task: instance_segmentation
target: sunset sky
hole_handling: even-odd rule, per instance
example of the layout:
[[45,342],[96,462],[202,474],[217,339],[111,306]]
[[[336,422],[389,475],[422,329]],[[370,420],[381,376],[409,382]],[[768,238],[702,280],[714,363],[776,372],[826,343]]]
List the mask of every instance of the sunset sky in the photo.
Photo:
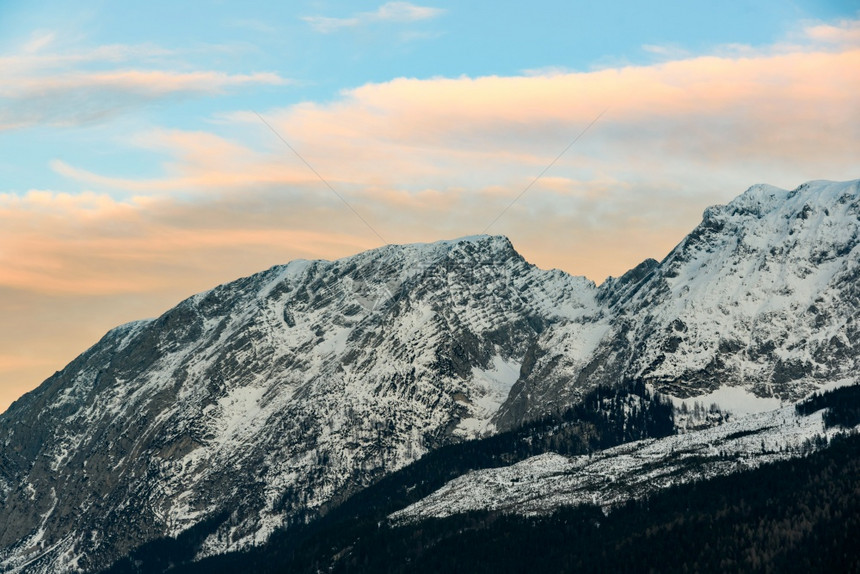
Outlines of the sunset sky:
[[[650,257],[661,258],[698,223],[705,206],[726,202],[759,181],[791,189],[810,179],[846,180],[860,178],[860,14],[857,1],[800,0],[599,2],[570,1],[474,2],[113,2],[89,0],[33,2],[3,0],[0,11],[0,411],[95,342],[109,328],[134,319],[156,316],[190,294],[295,258],[338,258],[387,243],[425,242],[485,232],[507,235],[529,262],[602,281]],[[494,224],[495,218],[599,115],[587,132]],[[278,138],[282,137],[368,222],[367,226]]]

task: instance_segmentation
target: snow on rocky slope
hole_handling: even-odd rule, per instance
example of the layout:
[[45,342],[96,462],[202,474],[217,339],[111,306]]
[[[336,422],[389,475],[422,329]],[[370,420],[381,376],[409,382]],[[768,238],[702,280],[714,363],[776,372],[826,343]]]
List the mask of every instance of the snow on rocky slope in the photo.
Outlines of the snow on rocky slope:
[[837,428],[825,429],[821,410],[805,417],[796,414],[793,405],[768,412],[745,416],[719,426],[684,434],[629,443],[590,455],[567,457],[553,453],[533,457],[512,466],[474,471],[453,480],[432,494],[391,516],[392,523],[399,524],[449,516],[470,511],[493,511],[530,515],[551,513],[563,505],[593,504],[608,508],[628,500],[640,498],[670,486],[711,478],[798,456],[821,446],[822,441],[846,430]]
[[405,466],[431,448],[493,430],[489,420],[504,400],[540,330],[550,323],[565,324],[596,313],[593,282],[556,271],[542,271],[524,262],[505,238],[483,236],[424,245],[389,246],[334,262],[297,261],[192,297],[155,320],[131,324],[111,331],[104,339],[0,416],[0,525],[0,570],[26,566],[33,572],[99,568],[147,539],[176,534],[206,519],[216,518],[216,526],[204,545],[204,555],[263,542],[275,527],[311,517],[389,471]]
[[860,221],[860,181],[843,183],[811,182],[791,192],[757,185],[726,206],[706,209],[703,222],[660,263],[650,260],[599,287],[584,278],[538,269],[523,260],[504,237],[479,236],[421,245],[388,246],[337,261],[296,261],[191,297],[157,319],[119,327],[0,416],[0,570],[21,569],[34,572],[99,568],[144,542],[206,523],[209,533],[201,553],[211,554],[262,542],[276,528],[316,516],[379,477],[444,444],[505,428],[571,404],[596,384],[641,379],[679,398],[699,396],[725,386],[741,387],[761,398],[792,400],[827,382],[857,378],[860,350],[860,253],[857,246]]
[[682,398],[705,394],[724,386],[741,386],[759,397],[774,397],[786,402],[799,399],[828,381],[856,377],[860,367],[860,180],[841,183],[820,181],[806,183],[791,192],[763,184],[754,186],[727,205],[706,208],[702,223],[661,262],[649,260],[619,279],[608,279],[597,291],[602,313],[611,318],[611,328],[588,358],[570,352],[564,343],[580,335],[550,330],[539,341],[540,356],[513,389],[511,397],[495,418],[500,427],[510,427],[523,418],[535,417],[555,402],[564,402],[586,386],[635,377],[653,385],[660,392]]

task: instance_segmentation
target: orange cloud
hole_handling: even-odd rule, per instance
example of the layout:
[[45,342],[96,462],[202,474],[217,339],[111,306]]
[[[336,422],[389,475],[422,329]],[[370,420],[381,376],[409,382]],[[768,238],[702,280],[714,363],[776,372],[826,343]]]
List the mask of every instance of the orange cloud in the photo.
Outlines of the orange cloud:
[[[787,187],[814,178],[848,179],[856,177],[857,133],[853,126],[860,125],[860,47],[850,41],[858,24],[853,22],[807,29],[808,46],[779,46],[770,50],[734,49],[731,54],[690,57],[648,65],[579,72],[552,71],[539,75],[508,77],[398,79],[345,91],[340,99],[328,104],[303,103],[264,114],[268,122],[338,191],[368,214],[385,238],[413,237],[414,219],[424,213],[434,222],[428,240],[445,231],[475,233],[533,180],[603,108],[608,112],[524,197],[519,216],[562,218],[570,228],[596,229],[595,218],[602,218],[606,234],[624,233],[632,221],[643,221],[657,229],[666,229],[664,210],[687,206],[690,219],[674,220],[671,230],[679,235],[694,225],[704,204],[727,200],[753,182],[766,181]],[[306,208],[337,199],[251,111],[220,116],[221,135],[162,129],[135,136],[134,143],[169,154],[162,178],[143,180],[106,176],[57,160],[51,166],[74,182],[106,192],[120,191],[160,197],[178,192],[198,192],[196,201],[277,196],[283,210],[291,202]],[[588,273],[597,279],[607,266],[570,270]],[[615,274],[638,260],[615,261]],[[513,229],[503,218],[491,231]],[[824,48],[817,38],[838,37]]]
[[165,288],[166,284],[178,279],[180,284],[205,269],[212,281],[235,278],[236,268],[223,265],[229,261],[247,260],[241,267],[248,273],[295,258],[325,258],[341,256],[375,246],[375,242],[356,234],[327,230],[301,229],[306,212],[300,210],[290,217],[288,227],[278,226],[279,214],[236,214],[232,203],[203,206],[167,200],[133,200],[121,203],[105,195],[86,193],[79,196],[41,191],[31,191],[23,197],[0,194],[0,286],[37,292],[90,294],[138,293]]
[[860,80],[860,48],[837,53],[815,52],[741,58],[700,57],[657,65],[548,76],[494,77],[425,80],[399,79],[387,83],[366,85],[346,93],[342,101],[329,105],[304,105],[288,108],[274,116],[280,128],[303,141],[369,140],[375,143],[396,142],[414,146],[449,146],[460,140],[469,145],[478,140],[494,149],[509,146],[510,137],[494,142],[494,135],[525,136],[532,140],[545,137],[552,126],[574,126],[591,120],[604,107],[611,110],[606,119],[617,124],[649,124],[667,120],[700,122],[709,118],[744,119],[755,123],[787,120],[783,113],[792,110],[803,114],[802,121],[822,118],[853,119],[853,110],[844,108],[857,97],[847,88],[855,88]]
[[[812,46],[737,55],[692,57],[653,65],[537,76],[415,79],[403,78],[346,91],[341,99],[331,104],[306,103],[266,113],[267,120],[327,178],[354,185],[441,189],[471,183],[516,187],[546,166],[571,139],[604,108],[609,110],[596,127],[560,161],[553,173],[581,181],[596,169],[620,179],[626,170],[682,185],[691,183],[689,171],[732,166],[738,185],[775,177],[778,184],[789,185],[799,180],[820,177],[851,178],[857,149],[856,125],[860,125],[860,49],[855,44],[835,51]],[[234,114],[231,119],[259,126],[261,141],[270,143],[269,153],[281,146],[251,114]]]

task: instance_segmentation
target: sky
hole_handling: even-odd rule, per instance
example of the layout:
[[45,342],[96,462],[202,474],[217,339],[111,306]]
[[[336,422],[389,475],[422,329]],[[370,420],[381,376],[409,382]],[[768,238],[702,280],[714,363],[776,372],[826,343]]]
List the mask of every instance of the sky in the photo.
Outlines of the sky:
[[832,0],[678,1],[443,1],[143,2],[1,0],[0,10],[0,412],[122,322],[159,315],[189,295],[293,259],[339,258],[389,243],[426,242],[480,233],[505,234],[528,261],[602,282],[651,257],[662,259],[700,220],[704,207],[729,201],[757,182],[791,189],[812,179],[846,180],[860,178],[860,2]]

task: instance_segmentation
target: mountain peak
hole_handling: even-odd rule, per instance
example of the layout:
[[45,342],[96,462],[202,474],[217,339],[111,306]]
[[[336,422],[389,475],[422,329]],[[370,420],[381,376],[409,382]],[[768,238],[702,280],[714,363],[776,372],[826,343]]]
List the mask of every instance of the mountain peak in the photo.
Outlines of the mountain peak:
[[[424,245],[455,245],[467,243],[492,244],[495,245],[511,245],[510,239],[503,235],[475,234],[477,235],[470,235],[448,240],[441,240],[429,243],[425,243]],[[419,243],[416,245],[420,245],[423,243]]]
[[417,253],[438,253],[447,252],[459,247],[463,247],[468,245],[489,247],[495,250],[513,250],[513,246],[508,238],[502,235],[493,235],[482,234],[478,235],[470,235],[452,239],[440,240],[432,242],[419,242],[400,244],[391,244],[375,249],[371,250],[371,252],[390,249],[413,251]]
[[825,180],[813,180],[802,184],[791,191],[767,184],[757,184],[752,186],[739,196],[726,205],[718,205],[707,208],[704,213],[704,220],[710,220],[718,214],[737,215],[751,215],[761,217],[776,210],[787,212],[802,211],[808,206],[819,206],[824,208],[836,204],[843,204],[857,200],[860,195],[860,179],[841,182]]

